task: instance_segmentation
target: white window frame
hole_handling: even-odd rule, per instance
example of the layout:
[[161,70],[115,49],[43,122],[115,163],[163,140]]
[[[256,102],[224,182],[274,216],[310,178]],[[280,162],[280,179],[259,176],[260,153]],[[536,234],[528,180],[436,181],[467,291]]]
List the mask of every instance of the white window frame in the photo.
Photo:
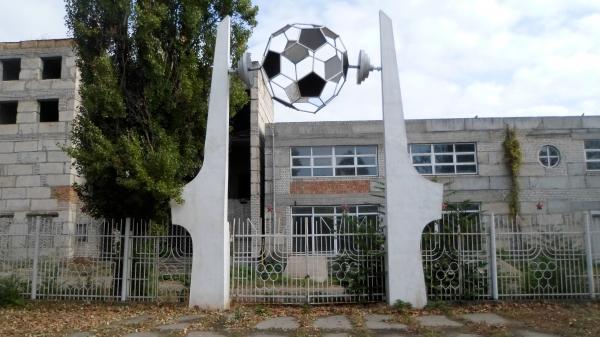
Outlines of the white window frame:
[[[377,211],[369,212],[359,212],[360,207],[372,207],[378,205],[361,205],[348,205],[348,207],[355,207],[357,212],[349,213],[345,211],[338,212],[338,208],[343,208],[343,206],[321,205],[313,206],[291,206],[291,222],[292,227],[290,231],[290,239],[293,239],[292,235],[298,235],[294,233],[294,217],[300,217],[304,219],[310,219],[311,230],[309,235],[311,243],[310,250],[311,251],[305,252],[294,251],[293,244],[291,246],[292,254],[301,254],[315,253],[321,255],[327,255],[329,256],[338,254],[338,238],[337,234],[338,228],[338,219],[342,216],[356,216],[357,218],[369,216],[377,216],[381,213]],[[333,236],[333,246],[331,250],[321,251],[316,250],[318,233],[316,236],[315,231],[316,220],[323,217],[333,217],[333,228],[329,235]],[[315,209],[320,207],[333,207],[333,213],[321,213],[315,212]],[[294,207],[303,208],[311,208],[311,214],[301,213],[294,213]]]
[[589,140],[585,140],[584,143],[584,157],[586,165],[586,171],[593,172],[600,172],[600,169],[592,169],[588,168],[588,164],[591,163],[600,163],[600,159],[589,159],[588,157],[588,153],[600,153],[600,147],[587,149],[585,143],[595,141],[600,142],[600,139],[591,139]]
[[[413,143],[409,144],[409,153],[413,167],[431,167],[432,171],[431,173],[423,173],[419,172],[419,174],[428,176],[441,175],[478,175],[477,143],[473,142],[458,142],[456,143]],[[453,163],[436,163],[435,158],[436,155],[453,155]],[[430,153],[412,153],[412,146],[415,145],[430,146]],[[433,148],[437,145],[452,145],[454,151],[450,152],[443,152],[435,153]],[[454,166],[454,172],[450,173],[436,173],[436,166]],[[466,151],[458,152],[456,150],[456,145],[473,145],[475,151],[464,152]],[[474,161],[472,162],[457,162],[457,155],[473,155]],[[428,154],[430,158],[430,163],[414,163],[414,156],[427,156]],[[457,166],[472,166],[475,165],[475,172],[457,172]]]
[[[550,144],[546,144],[542,146],[541,146],[539,151],[538,152],[538,160],[539,164],[545,168],[553,168],[558,167],[561,161],[561,153],[557,146],[555,146]],[[550,152],[550,148],[551,148],[555,149],[558,154],[556,155],[551,155]],[[545,165],[542,161],[542,158],[546,159],[548,164],[549,165]],[[552,166],[551,162],[552,159],[557,159],[556,163]],[[542,151],[546,150],[546,154],[542,157]]]
[[[377,177],[379,172],[378,157],[378,145],[336,145],[328,146],[290,146],[290,165],[292,178],[323,177]],[[354,155],[340,155],[336,154],[336,147],[354,147]],[[310,149],[310,154],[302,156],[294,156],[292,152],[294,148],[306,148]],[[357,154],[357,147],[374,147],[375,151],[374,154]],[[354,168],[354,175],[338,175],[335,170],[339,168]],[[353,158],[353,165],[338,165],[336,158]],[[310,161],[310,165],[306,166],[294,166],[293,159],[307,159]],[[300,175],[296,176],[292,173],[294,169],[309,169],[312,174],[304,176]],[[314,175],[314,169],[332,169],[332,175]],[[330,147],[330,153],[324,155],[318,154],[314,154],[314,148],[320,148],[323,147]],[[375,168],[375,174],[358,174],[358,168]],[[315,165],[315,159],[322,159],[324,158],[330,158],[331,165]],[[374,159],[374,164],[358,164],[358,158],[370,158]]]

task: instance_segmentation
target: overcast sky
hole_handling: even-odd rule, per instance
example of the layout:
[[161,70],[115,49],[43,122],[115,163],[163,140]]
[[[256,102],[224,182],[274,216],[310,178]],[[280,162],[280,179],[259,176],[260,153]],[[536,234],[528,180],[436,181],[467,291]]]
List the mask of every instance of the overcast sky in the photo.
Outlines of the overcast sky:
[[[574,115],[600,115],[600,0],[454,0],[450,1],[430,0],[277,0],[254,1],[260,8],[257,27],[250,42],[253,59],[260,59],[270,34],[288,23],[312,23],[325,25],[340,35],[348,49],[351,63],[355,63],[360,49],[366,50],[374,64],[379,64],[378,10],[382,9],[393,19],[406,118],[440,118],[504,116]],[[0,0],[0,42],[45,38],[58,38],[68,36],[64,24],[64,6],[62,0]],[[370,119],[381,119],[380,75],[373,72],[362,86],[355,85],[355,72],[350,70],[346,85],[338,97],[315,115],[292,111],[277,104],[276,121]]]

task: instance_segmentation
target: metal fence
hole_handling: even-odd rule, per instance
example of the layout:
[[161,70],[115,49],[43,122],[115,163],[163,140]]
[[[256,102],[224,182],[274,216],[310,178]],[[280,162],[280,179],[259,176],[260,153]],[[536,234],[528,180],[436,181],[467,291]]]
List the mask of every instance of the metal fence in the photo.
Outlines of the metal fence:
[[448,214],[440,221],[430,224],[422,235],[422,253],[429,298],[435,300],[510,299],[526,298],[530,299],[545,298],[593,298],[600,295],[600,224],[593,221],[590,213],[568,215],[524,217],[465,215]]
[[265,234],[261,223],[238,220],[232,223],[231,295],[234,300],[242,302],[283,303],[329,303],[372,302],[383,301],[385,294],[384,263],[384,241],[383,230],[378,221],[370,221],[366,218],[359,219],[350,217],[296,217],[289,226],[276,223],[274,227],[284,229]]
[[[600,296],[600,215],[592,213],[554,216],[509,217],[473,214],[446,214],[442,219],[427,226],[422,236],[422,256],[428,295],[431,300],[463,300],[541,298],[591,298]],[[46,217],[31,217],[24,223],[0,220],[0,278],[11,278],[21,286],[24,295],[31,298],[53,298],[89,300],[186,301],[188,297],[191,268],[192,247],[190,235],[183,228],[133,220],[62,223]],[[385,300],[384,243],[383,228],[377,221],[330,217],[316,217],[301,220],[297,218],[278,221],[231,221],[231,294],[233,299],[242,302],[307,303],[372,302]]]
[[31,217],[27,223],[4,222],[0,227],[0,277],[8,277],[19,283],[25,295],[31,299],[42,298],[121,300],[140,300],[185,301],[188,295],[192,250],[190,237],[184,229],[178,226],[167,226],[144,221],[123,220],[119,221],[90,221],[75,223],[58,222],[52,217]]

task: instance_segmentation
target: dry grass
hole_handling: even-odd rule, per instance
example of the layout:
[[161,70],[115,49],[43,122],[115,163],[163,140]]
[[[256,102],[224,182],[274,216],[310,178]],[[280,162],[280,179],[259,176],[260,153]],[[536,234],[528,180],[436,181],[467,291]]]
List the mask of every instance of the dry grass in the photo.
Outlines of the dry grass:
[[[173,323],[179,317],[186,315],[200,315],[201,319],[190,326],[189,330],[227,330],[232,336],[244,336],[258,322],[268,317],[291,316],[298,318],[301,328],[296,332],[296,336],[320,336],[320,332],[314,329],[310,323],[316,318],[331,315],[347,315],[355,327],[352,335],[368,337],[369,333],[364,327],[364,316],[371,313],[392,314],[394,320],[408,324],[411,332],[426,336],[439,336],[437,331],[421,327],[415,323],[413,317],[425,314],[444,314],[458,319],[463,313],[474,312],[492,312],[497,313],[509,319],[521,322],[521,326],[505,328],[480,324],[467,324],[465,329],[483,336],[504,337],[513,336],[515,329],[523,328],[551,333],[563,336],[590,337],[600,336],[600,303],[550,302],[529,302],[450,305],[436,304],[425,310],[409,310],[400,312],[383,304],[375,305],[337,305],[304,307],[300,306],[265,305],[234,305],[231,310],[220,312],[209,312],[172,304],[137,304],[58,302],[37,301],[20,308],[0,308],[0,336],[10,337],[35,336],[53,337],[64,336],[77,331],[90,331],[99,337],[114,337],[137,331],[149,331],[158,325]],[[151,319],[136,325],[123,325],[122,320],[147,314]],[[183,331],[172,336],[184,336]]]

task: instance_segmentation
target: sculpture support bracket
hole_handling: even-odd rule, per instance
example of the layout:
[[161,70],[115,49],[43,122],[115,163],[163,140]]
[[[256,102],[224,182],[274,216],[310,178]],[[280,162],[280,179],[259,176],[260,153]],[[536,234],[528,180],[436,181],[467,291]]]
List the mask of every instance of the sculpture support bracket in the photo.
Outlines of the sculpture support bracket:
[[384,12],[380,11],[380,31],[382,98],[384,129],[386,196],[386,263],[387,301],[391,306],[398,300],[411,303],[414,308],[423,308],[427,301],[420,245],[422,232],[427,223],[441,218],[443,186],[428,180],[418,174],[412,165],[408,152],[408,145],[402,103],[398,68],[393,33],[392,21]]
[[228,188],[229,97],[230,30],[230,17],[226,16],[218,26],[214,55],[204,151],[203,165],[197,176],[185,186],[182,195],[184,204],[171,203],[172,222],[187,229],[192,238],[193,251],[189,306],[198,306],[204,309],[227,309],[229,305],[230,250],[229,239],[229,226],[227,220]]

